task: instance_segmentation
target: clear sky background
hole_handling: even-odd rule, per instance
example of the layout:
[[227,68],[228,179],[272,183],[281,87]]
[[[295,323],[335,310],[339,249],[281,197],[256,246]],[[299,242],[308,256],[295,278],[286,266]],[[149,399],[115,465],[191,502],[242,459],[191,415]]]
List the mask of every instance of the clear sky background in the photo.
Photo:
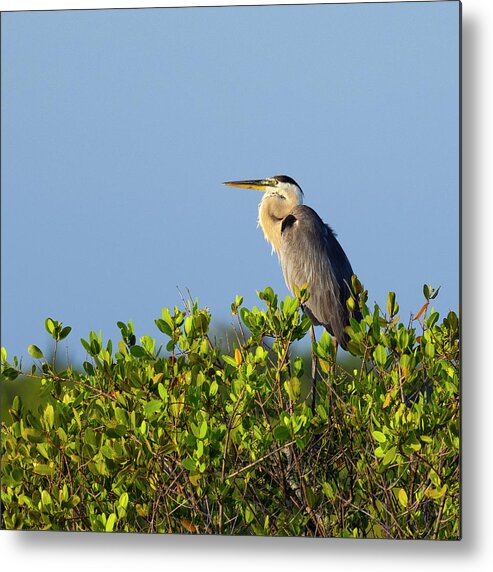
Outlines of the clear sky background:
[[102,327],[104,337],[117,338],[116,320],[133,320],[138,334],[161,336],[153,322],[164,306],[182,305],[178,287],[212,309],[216,326],[230,323],[230,304],[239,293],[248,305],[259,303],[255,292],[270,284],[282,296],[288,294],[278,262],[256,225],[259,193],[222,186],[221,181],[286,174],[296,179],[305,192],[305,199],[337,233],[355,271],[369,291],[369,301],[385,305],[387,292],[394,289],[405,321],[423,305],[422,286],[424,282],[443,287],[435,305],[442,315],[459,304],[459,227],[458,2],[417,3],[38,12],[2,14],[2,236],[2,343],[11,355],[26,355],[29,343],[48,348],[43,322],[48,315],[74,327],[66,342],[73,362],[84,358],[78,339]]

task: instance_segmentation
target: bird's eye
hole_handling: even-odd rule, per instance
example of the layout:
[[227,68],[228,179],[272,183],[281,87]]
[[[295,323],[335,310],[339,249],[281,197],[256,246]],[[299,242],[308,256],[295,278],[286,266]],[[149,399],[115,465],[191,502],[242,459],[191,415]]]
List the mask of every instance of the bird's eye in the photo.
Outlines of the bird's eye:
[[278,180],[276,179],[271,179],[269,180],[272,186],[277,186],[278,184]]

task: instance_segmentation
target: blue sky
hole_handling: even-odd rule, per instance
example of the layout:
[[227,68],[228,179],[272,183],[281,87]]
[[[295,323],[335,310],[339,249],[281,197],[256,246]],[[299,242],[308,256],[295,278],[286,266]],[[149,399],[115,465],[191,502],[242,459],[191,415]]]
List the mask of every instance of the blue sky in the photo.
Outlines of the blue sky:
[[133,320],[138,334],[160,335],[153,322],[164,306],[182,305],[178,287],[212,309],[216,325],[230,323],[229,307],[236,294],[243,295],[248,306],[258,303],[255,292],[271,284],[282,296],[288,293],[277,261],[256,225],[259,193],[222,186],[221,181],[286,174],[296,179],[305,192],[305,199],[337,233],[353,267],[369,291],[369,300],[385,305],[387,291],[396,291],[404,321],[423,304],[422,286],[424,282],[443,286],[435,305],[442,314],[458,307],[459,275],[458,2],[417,3],[79,11],[9,13],[2,15],[2,342],[9,354],[26,355],[30,343],[48,348],[43,322],[48,315],[74,327],[67,343],[71,360],[84,358],[78,339],[94,328],[107,337],[117,338],[116,320]]

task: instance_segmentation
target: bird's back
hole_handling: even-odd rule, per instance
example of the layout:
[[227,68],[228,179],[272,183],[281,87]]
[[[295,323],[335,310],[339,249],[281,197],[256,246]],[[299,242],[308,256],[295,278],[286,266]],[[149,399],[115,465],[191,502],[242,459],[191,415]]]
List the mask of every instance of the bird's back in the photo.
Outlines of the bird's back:
[[305,311],[316,325],[322,325],[334,336],[343,348],[347,349],[347,335],[344,330],[349,321],[349,312],[346,305],[346,301],[350,294],[351,280],[353,273],[350,263],[332,230],[322,220],[314,210],[304,205],[298,205],[284,218],[281,228],[281,243],[279,255],[285,280],[289,289],[293,292],[295,284],[299,287],[307,282],[310,295],[305,307]]

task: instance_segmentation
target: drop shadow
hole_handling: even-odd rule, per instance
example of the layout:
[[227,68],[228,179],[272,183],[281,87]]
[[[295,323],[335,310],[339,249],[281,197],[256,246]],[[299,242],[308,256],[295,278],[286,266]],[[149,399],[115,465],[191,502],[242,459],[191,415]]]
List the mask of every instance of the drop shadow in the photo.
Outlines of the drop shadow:
[[475,281],[470,278],[479,276],[480,265],[485,263],[480,259],[482,237],[478,221],[481,213],[480,190],[477,174],[478,170],[479,110],[479,89],[480,71],[478,67],[480,38],[487,33],[484,24],[477,15],[464,14],[462,25],[462,128],[461,155],[462,161],[460,258],[461,277],[460,298],[461,330],[461,517],[462,531],[461,552],[471,554],[479,549],[479,523],[475,516],[479,513],[481,506],[479,479],[480,472],[477,468],[477,461],[484,452],[480,450],[482,440],[478,438],[481,433],[480,419],[476,413],[480,408],[481,395],[479,382],[482,378],[479,340],[475,323],[479,323],[481,308],[479,297],[475,295],[474,288]]

